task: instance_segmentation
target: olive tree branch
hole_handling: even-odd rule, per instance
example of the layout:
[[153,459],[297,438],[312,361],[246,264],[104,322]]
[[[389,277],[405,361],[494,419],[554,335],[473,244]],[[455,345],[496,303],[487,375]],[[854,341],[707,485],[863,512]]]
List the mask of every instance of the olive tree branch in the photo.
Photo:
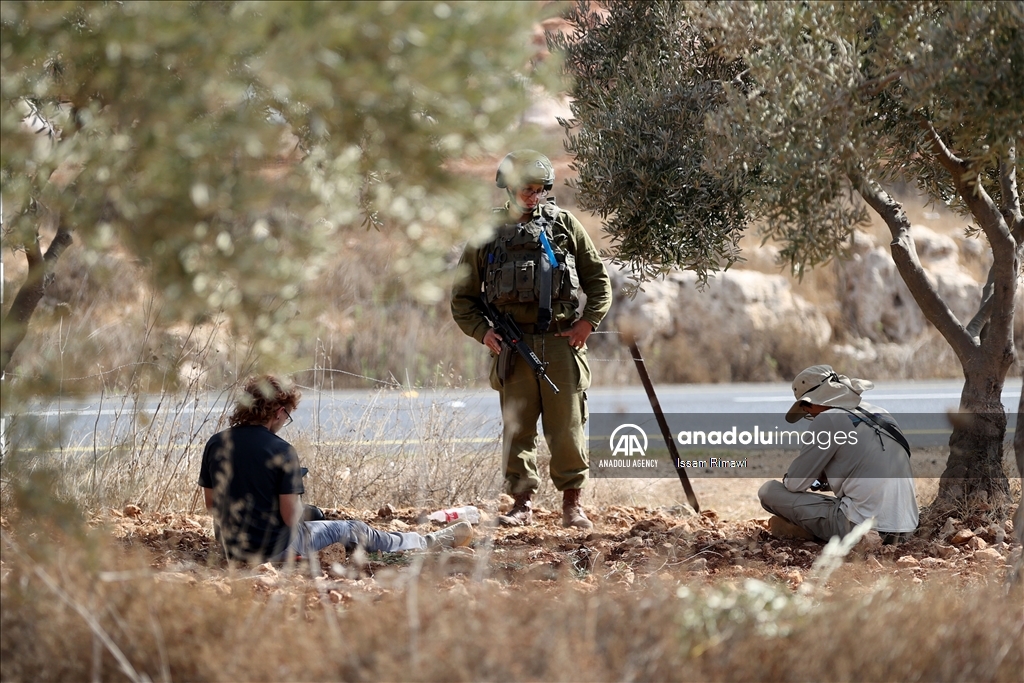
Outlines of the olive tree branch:
[[1002,199],[1001,211],[1006,221],[1011,227],[1011,232],[1019,245],[1024,235],[1024,215],[1021,210],[1020,201],[1016,178],[1016,165],[1015,144],[1011,144],[1005,155],[1000,160],[999,176]]
[[918,118],[919,124],[927,133],[933,152],[942,166],[953,176],[955,181],[959,183],[968,167],[966,163],[950,150],[932,124],[927,118],[919,114]]
[[[1000,159],[999,177],[1002,199],[1001,214],[1010,227],[1010,232],[1018,252],[1023,248],[1024,228],[1016,179],[1015,145],[1011,145],[1004,157]],[[996,262],[990,268],[986,284],[982,293],[981,303],[977,313],[968,325],[968,332],[973,336],[978,337],[984,325],[990,318],[992,307],[992,299],[995,288],[996,276]]]
[[[945,143],[930,121],[919,115],[919,123],[926,132],[937,160],[951,175],[958,194],[968,208],[987,237],[992,248],[993,260],[989,277],[992,287],[986,285],[978,312],[971,323],[970,333],[979,337],[986,324],[993,324],[997,333],[992,335],[995,344],[1004,344],[1008,338],[1012,343],[1012,304],[1016,291],[1016,278],[1020,267],[1019,240],[1012,234],[1003,214],[979,180],[979,173],[973,172],[969,165],[953,153]],[[1004,180],[1006,163],[1004,159],[1000,164],[1000,181],[1003,187],[1015,192],[1015,181]]]
[[978,342],[972,338],[930,282],[917,254],[910,232],[910,222],[901,205],[875,182],[856,177],[852,179],[860,194],[872,209],[885,221],[893,238],[890,246],[893,259],[898,271],[925,316],[948,342],[962,363],[966,362]]
[[980,343],[980,337],[981,331],[990,318],[992,309],[992,300],[995,284],[996,271],[994,264],[989,269],[986,283],[983,288],[979,307],[976,313],[967,326],[967,331],[971,336]]

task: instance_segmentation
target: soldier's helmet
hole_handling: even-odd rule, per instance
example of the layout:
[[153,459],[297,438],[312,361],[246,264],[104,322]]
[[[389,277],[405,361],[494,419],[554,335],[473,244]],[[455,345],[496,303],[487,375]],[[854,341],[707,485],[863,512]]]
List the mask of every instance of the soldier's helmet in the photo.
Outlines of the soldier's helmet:
[[555,178],[553,166],[546,156],[533,150],[525,149],[509,153],[499,164],[496,175],[496,184],[498,188],[514,190],[532,184],[542,184],[546,190],[551,190]]

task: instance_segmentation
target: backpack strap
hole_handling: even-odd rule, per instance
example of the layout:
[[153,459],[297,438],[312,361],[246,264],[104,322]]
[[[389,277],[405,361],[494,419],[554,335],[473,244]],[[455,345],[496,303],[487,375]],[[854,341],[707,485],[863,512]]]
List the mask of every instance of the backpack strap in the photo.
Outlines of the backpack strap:
[[851,411],[846,411],[872,426],[879,435],[884,433],[902,446],[909,458],[911,455],[911,447],[908,441],[898,426],[894,421],[869,412],[862,407],[858,406]]
[[540,229],[538,238],[541,245],[541,253],[538,266],[540,273],[537,325],[538,332],[546,332],[549,328],[552,318],[552,272],[558,265],[557,259],[551,246],[548,230],[550,225],[559,213],[557,207],[552,203],[540,205],[538,215],[532,220]]

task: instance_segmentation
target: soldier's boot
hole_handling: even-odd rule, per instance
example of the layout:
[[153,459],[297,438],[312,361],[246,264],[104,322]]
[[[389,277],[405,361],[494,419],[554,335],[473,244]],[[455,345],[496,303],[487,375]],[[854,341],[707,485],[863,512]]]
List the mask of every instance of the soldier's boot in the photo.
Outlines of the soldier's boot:
[[514,505],[506,514],[498,516],[498,521],[501,526],[512,527],[532,525],[532,502],[531,504],[532,492],[528,492],[514,494]]
[[573,527],[586,530],[593,530],[593,524],[586,516],[581,505],[580,501],[582,493],[582,489],[566,489],[563,493],[563,527]]

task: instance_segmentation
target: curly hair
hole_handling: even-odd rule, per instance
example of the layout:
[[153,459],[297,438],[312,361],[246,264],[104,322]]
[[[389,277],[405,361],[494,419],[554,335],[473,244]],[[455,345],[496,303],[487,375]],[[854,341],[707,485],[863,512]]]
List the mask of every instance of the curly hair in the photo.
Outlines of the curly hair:
[[301,398],[301,391],[289,381],[284,382],[275,376],[267,374],[250,378],[246,383],[233,413],[229,419],[229,424],[233,427],[241,425],[266,424],[274,418],[278,410],[283,407],[290,413],[295,410]]

